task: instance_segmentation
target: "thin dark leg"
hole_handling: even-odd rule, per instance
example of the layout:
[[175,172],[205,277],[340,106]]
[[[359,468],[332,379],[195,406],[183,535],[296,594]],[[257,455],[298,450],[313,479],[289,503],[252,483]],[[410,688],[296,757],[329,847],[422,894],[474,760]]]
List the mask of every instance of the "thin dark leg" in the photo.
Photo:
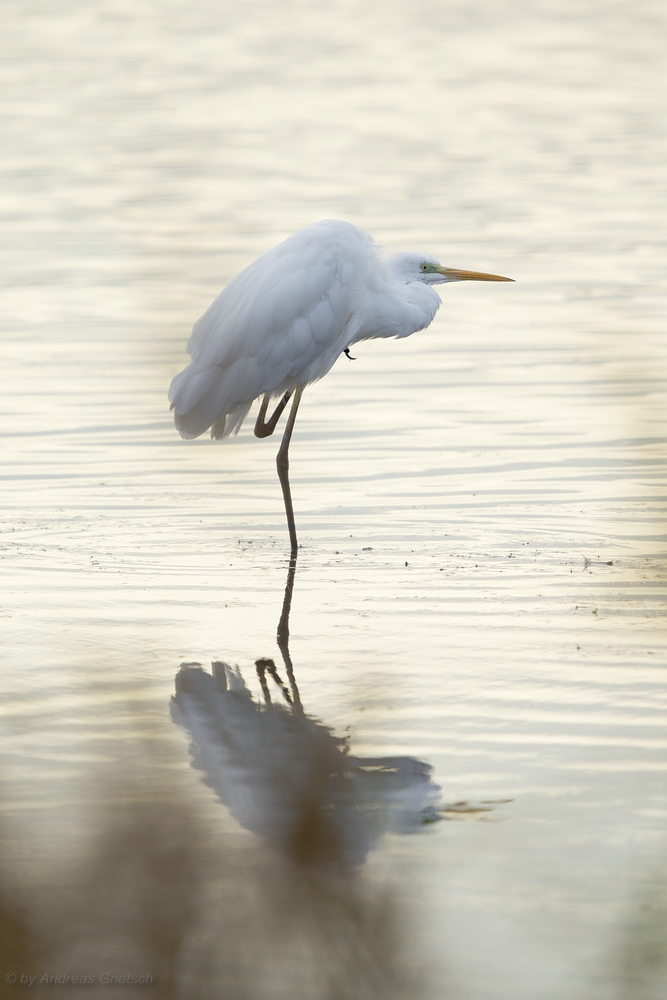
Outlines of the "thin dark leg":
[[256,422],[254,430],[255,435],[259,438],[263,438],[272,435],[279,419],[283,412],[291,396],[291,392],[286,392],[276,407],[274,412],[269,420],[265,421],[266,414],[270,397],[269,392],[264,395]]
[[298,545],[289,480],[289,446],[298,408],[303,390],[301,386],[296,388],[292,405],[276,460],[278,474],[282,489],[289,531],[291,547],[291,558],[296,560]]

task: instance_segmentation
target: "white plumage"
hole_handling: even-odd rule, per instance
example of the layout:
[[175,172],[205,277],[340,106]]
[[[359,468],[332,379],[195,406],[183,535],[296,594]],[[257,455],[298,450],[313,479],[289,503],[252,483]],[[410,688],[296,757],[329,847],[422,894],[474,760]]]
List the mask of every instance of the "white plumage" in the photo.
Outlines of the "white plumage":
[[193,361],[172,380],[169,394],[177,429],[183,438],[196,438],[210,428],[212,437],[221,438],[237,432],[254,400],[261,395],[279,396],[322,378],[350,345],[369,338],[405,337],[431,324],[441,301],[432,284],[457,280],[510,280],[495,276],[443,268],[430,255],[401,253],[385,259],[369,235],[348,222],[326,220],[302,229],[254,261],[229,283],[195,324],[187,348]]

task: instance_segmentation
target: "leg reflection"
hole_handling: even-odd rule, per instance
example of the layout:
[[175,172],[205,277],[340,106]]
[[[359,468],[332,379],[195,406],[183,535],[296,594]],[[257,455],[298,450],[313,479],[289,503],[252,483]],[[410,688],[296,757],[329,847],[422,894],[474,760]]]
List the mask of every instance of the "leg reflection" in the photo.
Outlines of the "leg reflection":
[[263,659],[256,661],[256,665],[265,699],[268,693],[268,689],[266,685],[265,672],[269,672],[281,690],[286,700],[292,704],[297,712],[303,712],[301,701],[294,674],[293,665],[289,649],[289,640],[290,636],[289,623],[296,572],[297,555],[293,554],[290,559],[284,594],[282,609],[277,629],[277,642],[283,661],[291,690],[291,696],[278,676],[273,659]]

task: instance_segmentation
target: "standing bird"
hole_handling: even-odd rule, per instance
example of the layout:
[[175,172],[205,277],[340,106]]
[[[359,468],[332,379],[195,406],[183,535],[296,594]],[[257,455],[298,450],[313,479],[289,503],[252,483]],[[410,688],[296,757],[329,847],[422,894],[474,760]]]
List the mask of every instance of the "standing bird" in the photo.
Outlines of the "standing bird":
[[[293,559],[297,552],[297,539],[288,475],[288,448],[304,386],[321,379],[353,344],[373,338],[404,338],[430,325],[442,301],[433,285],[460,280],[513,281],[501,276],[445,267],[429,255],[401,252],[384,259],[369,235],[346,221],[324,220],[302,229],[251,263],[227,285],[195,324],[186,349],[193,361],[171,381],[169,396],[177,428],[182,438],[194,439],[210,428],[214,440],[237,433],[255,398],[263,397],[253,433],[259,438],[271,435],[289,399],[294,398],[276,461],[285,504]],[[266,420],[270,400],[281,397],[272,415]]]

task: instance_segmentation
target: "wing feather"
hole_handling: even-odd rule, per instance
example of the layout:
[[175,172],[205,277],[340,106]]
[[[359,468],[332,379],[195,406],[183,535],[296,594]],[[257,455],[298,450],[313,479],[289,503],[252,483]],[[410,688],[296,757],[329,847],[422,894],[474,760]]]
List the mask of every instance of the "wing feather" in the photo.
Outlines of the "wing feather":
[[253,400],[264,393],[278,393],[324,376],[354,333],[357,314],[355,307],[369,285],[371,266],[377,252],[369,236],[349,223],[329,220],[304,228],[253,262],[228,284],[194,325],[187,349],[193,361],[173,379],[168,396],[174,407],[176,426],[184,437],[197,437],[215,423],[214,436],[236,432]]
[[317,343],[321,344],[329,335],[333,326],[335,316],[332,306],[328,298],[325,296],[318,302],[309,315],[309,320],[312,334]]

